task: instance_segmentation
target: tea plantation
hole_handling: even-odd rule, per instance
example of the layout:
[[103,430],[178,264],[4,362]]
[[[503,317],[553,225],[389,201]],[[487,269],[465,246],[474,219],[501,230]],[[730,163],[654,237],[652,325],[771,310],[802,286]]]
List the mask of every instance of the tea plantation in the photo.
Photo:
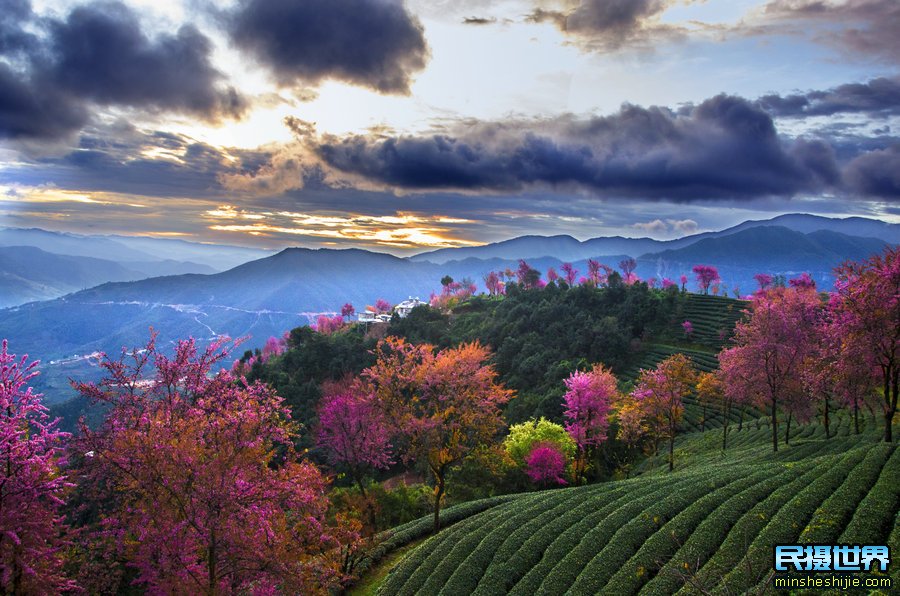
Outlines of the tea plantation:
[[[775,592],[769,584],[772,571],[773,545],[789,543],[889,544],[893,553],[900,552],[900,532],[896,523],[900,504],[900,452],[892,445],[877,442],[879,435],[871,419],[862,435],[855,435],[846,415],[832,425],[833,436],[826,439],[822,425],[810,424],[796,429],[790,446],[772,454],[769,429],[763,421],[745,421],[742,430],[731,432],[728,452],[721,452],[721,429],[685,434],[677,441],[677,471],[668,474],[662,457],[646,459],[630,479],[578,487],[543,491],[468,504],[448,513],[445,529],[412,550],[391,570],[379,588],[377,594],[522,594],[678,594]],[[427,519],[398,529],[391,541],[395,546],[426,535]],[[895,582],[900,581],[894,564]]]

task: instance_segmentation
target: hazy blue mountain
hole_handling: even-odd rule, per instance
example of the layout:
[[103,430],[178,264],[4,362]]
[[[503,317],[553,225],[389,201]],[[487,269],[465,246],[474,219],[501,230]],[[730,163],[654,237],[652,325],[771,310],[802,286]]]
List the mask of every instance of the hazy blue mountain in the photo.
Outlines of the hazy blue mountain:
[[807,233],[823,230],[854,236],[877,238],[893,244],[900,243],[900,225],[859,217],[841,219],[801,214],[789,214],[776,217],[769,220],[748,221],[724,230],[697,234],[673,240],[660,241],[648,238],[601,237],[580,241],[569,236],[524,236],[479,247],[450,248],[420,253],[410,259],[419,262],[445,263],[468,258],[488,259],[492,258],[515,259],[521,258],[554,257],[564,261],[572,261],[597,257],[626,254],[636,257],[647,253],[681,249],[708,238],[718,238],[756,227],[780,226],[799,232]]
[[[0,228],[0,246],[33,246],[45,251],[62,255],[91,257],[115,261],[132,268],[131,263],[166,262],[181,262],[203,265],[204,268],[194,266],[188,269],[195,272],[224,271],[243,263],[270,255],[270,251],[235,246],[195,243],[177,239],[141,237],[81,235],[48,231],[39,229]],[[173,266],[163,269],[157,269],[159,276],[186,272]]]
[[8,246],[3,248],[3,257],[0,261],[0,308],[19,305],[27,302],[52,299],[110,281],[131,281],[175,273],[202,272],[207,273],[215,271],[204,265],[174,261],[153,261],[122,264],[108,260],[90,257],[61,255],[47,252],[32,246]]
[[[483,289],[482,277],[491,270],[516,269],[516,259],[468,259],[441,264],[422,262],[357,249],[343,250],[292,248],[221,273],[168,276],[129,282],[107,283],[51,301],[23,305],[0,311],[1,330],[18,352],[27,352],[49,363],[40,382],[51,400],[68,397],[65,379],[80,367],[90,373],[85,356],[99,350],[115,353],[123,346],[137,346],[146,341],[151,326],[159,332],[162,344],[190,336],[206,341],[220,333],[234,337],[253,336],[246,346],[259,346],[269,337],[314,320],[319,313],[337,311],[347,301],[360,310],[380,297],[395,303],[411,295],[427,299],[432,291],[440,290],[440,278],[448,274],[458,280],[469,276]],[[750,227],[719,238],[704,238],[686,247],[642,254],[637,271],[642,278],[667,277],[677,281],[681,274],[689,275],[689,289],[695,288],[691,267],[699,262],[717,266],[730,291],[737,285],[745,295],[754,289],[753,274],[760,272],[795,276],[804,271],[811,273],[823,289],[831,288],[831,267],[847,259],[860,259],[882,250],[885,243],[879,239],[854,237],[826,230],[806,234],[777,226]],[[550,266],[559,268],[560,258],[528,258],[529,264],[545,273]],[[615,268],[623,255],[612,255],[600,260]],[[582,275],[587,271],[586,260],[572,260]]]
[[709,264],[718,267],[723,280],[731,287],[739,286],[745,294],[755,289],[756,283],[752,277],[757,273],[782,274],[790,278],[806,271],[814,277],[821,288],[830,289],[833,282],[832,269],[846,260],[859,260],[882,251],[887,243],[881,239],[857,237],[826,230],[821,230],[806,234],[780,226],[753,226],[722,237],[704,238],[686,247],[642,255],[639,259],[638,274],[645,277],[661,274],[675,279],[683,273],[693,279],[690,269],[696,264]]

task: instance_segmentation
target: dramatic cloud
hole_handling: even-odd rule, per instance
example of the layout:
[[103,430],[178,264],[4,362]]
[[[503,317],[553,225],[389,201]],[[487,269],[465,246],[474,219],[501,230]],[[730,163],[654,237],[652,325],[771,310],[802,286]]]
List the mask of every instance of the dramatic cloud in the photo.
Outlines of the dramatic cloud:
[[775,116],[784,117],[829,116],[837,114],[863,114],[872,117],[900,115],[900,77],[889,78],[881,77],[865,83],[844,84],[826,91],[812,91],[804,94],[780,95],[767,95],[759,99],[759,105]]
[[[97,3],[76,7],[62,20],[35,17],[26,1],[14,0],[9,11],[0,16],[0,58],[6,57],[11,63],[0,62],[0,138],[53,140],[76,132],[89,121],[92,106],[112,106],[187,113],[207,121],[216,121],[223,117],[239,117],[247,107],[245,100],[232,88],[221,85],[223,75],[211,65],[211,42],[191,25],[182,26],[174,35],[161,35],[152,40],[142,31],[136,14],[121,3]],[[41,38],[23,32],[28,23],[45,33]]]
[[293,0],[244,0],[231,16],[231,36],[238,46],[253,55],[271,70],[279,83],[285,86],[313,83],[330,78],[372,88],[383,93],[408,93],[412,74],[424,68],[428,57],[428,50],[422,26],[405,8],[401,0],[307,0],[300,2]]
[[223,75],[210,64],[211,42],[191,25],[182,26],[174,35],[162,35],[152,40],[142,32],[136,15],[124,5],[103,3],[74,8],[65,21],[50,24],[52,51],[55,59],[45,74],[55,84],[77,96],[107,105],[111,104],[179,111],[214,120],[221,116],[238,117],[247,105],[233,88],[218,89],[217,85]]
[[886,199],[900,200],[900,143],[887,149],[872,151],[858,157],[848,164],[846,172],[846,177],[848,185],[859,194]]
[[831,45],[836,45],[846,50],[894,62],[900,59],[900,4],[895,0],[846,0],[835,2],[820,0],[772,0],[765,6],[765,15],[770,19],[782,21],[803,21],[821,25],[823,29],[811,31],[818,41]]
[[453,134],[376,138],[360,135],[341,137],[327,135],[306,141],[308,150],[318,157],[330,180],[354,179],[408,191],[442,190],[511,192],[532,188],[549,188],[559,190],[587,190],[598,196],[679,200],[788,196],[821,189],[836,182],[839,176],[833,153],[827,144],[812,140],[783,141],[777,134],[771,116],[745,99],[721,95],[678,113],[662,108],[648,108],[626,105],[615,115],[582,119],[569,116],[531,122],[476,123],[459,129]]
[[581,0],[568,9],[574,3],[567,1],[558,9],[538,7],[527,18],[533,22],[553,22],[564,32],[582,37],[589,45],[597,45],[605,49],[614,49],[631,42],[654,35],[675,33],[676,28],[656,22],[656,18],[673,2],[669,0]]

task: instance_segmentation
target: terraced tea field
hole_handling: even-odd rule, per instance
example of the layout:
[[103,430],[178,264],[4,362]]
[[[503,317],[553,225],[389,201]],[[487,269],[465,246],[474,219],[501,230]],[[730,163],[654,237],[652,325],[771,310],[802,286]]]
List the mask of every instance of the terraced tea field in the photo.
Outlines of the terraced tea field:
[[653,594],[736,593],[766,589],[772,566],[772,545],[782,543],[889,543],[893,552],[900,552],[900,535],[896,523],[900,502],[900,452],[894,446],[877,442],[877,429],[854,436],[849,418],[844,416],[831,431],[838,435],[826,440],[821,425],[812,424],[798,429],[790,446],[771,454],[769,429],[754,422],[731,435],[729,452],[720,452],[721,430],[687,434],[678,440],[675,473],[665,473],[662,459],[649,459],[637,470],[639,477],[615,482],[532,493],[474,507],[481,511],[464,517],[409,552],[387,575],[378,594],[523,594]]

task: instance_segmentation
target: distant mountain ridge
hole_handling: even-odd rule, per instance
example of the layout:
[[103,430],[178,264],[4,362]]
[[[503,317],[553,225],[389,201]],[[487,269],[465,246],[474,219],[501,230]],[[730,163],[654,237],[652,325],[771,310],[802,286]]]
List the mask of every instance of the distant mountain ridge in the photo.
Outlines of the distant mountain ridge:
[[726,236],[756,227],[780,226],[798,232],[807,233],[823,230],[854,236],[877,238],[892,244],[900,244],[900,225],[860,217],[832,218],[802,214],[786,214],[767,220],[751,220],[720,231],[700,233],[673,240],[656,240],[649,238],[601,237],[580,241],[570,236],[525,236],[477,247],[447,248],[417,254],[409,259],[419,262],[426,261],[440,264],[468,258],[500,258],[509,259],[547,257],[554,257],[564,261],[572,261],[604,256],[625,254],[635,257],[649,253],[680,249],[705,239]]

